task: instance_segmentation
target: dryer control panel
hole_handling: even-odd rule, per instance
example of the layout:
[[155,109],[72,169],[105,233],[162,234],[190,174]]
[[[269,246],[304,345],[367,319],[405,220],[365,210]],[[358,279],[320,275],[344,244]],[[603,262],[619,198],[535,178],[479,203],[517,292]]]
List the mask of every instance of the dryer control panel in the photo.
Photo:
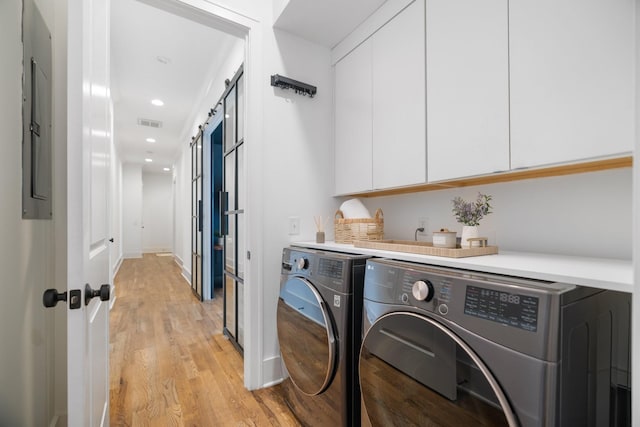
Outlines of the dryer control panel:
[[557,339],[544,336],[547,331],[557,329],[558,317],[550,315],[551,311],[562,304],[563,295],[577,291],[574,285],[515,278],[484,273],[390,260],[375,259],[367,262],[364,291],[365,308],[370,301],[381,310],[383,305],[393,305],[395,310],[404,310],[423,313],[447,323],[455,324],[511,348],[540,356],[555,352],[553,346]]
[[537,331],[537,321],[539,298],[533,296],[520,294],[468,285],[466,288],[464,310],[465,314],[533,332]]
[[402,281],[402,291],[400,299],[402,303],[412,305],[418,305],[422,308],[435,312],[445,316],[449,313],[449,307],[448,305],[451,301],[451,289],[452,281],[449,277],[430,274],[421,271],[409,270],[405,270],[401,273]]

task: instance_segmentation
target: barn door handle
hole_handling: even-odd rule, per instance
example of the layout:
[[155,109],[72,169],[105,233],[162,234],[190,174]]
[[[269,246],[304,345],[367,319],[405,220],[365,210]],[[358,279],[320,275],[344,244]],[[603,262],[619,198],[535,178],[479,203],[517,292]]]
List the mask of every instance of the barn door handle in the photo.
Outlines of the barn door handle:
[[105,284],[101,285],[100,289],[93,290],[89,284],[85,284],[85,305],[88,305],[91,299],[95,297],[100,297],[100,301],[108,301],[110,298],[110,284]]

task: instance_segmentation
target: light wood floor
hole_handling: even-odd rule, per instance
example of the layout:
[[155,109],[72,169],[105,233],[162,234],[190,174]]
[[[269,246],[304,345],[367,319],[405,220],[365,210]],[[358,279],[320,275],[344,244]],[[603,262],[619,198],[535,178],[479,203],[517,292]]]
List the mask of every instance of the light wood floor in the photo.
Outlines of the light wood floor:
[[243,387],[243,365],[241,356],[222,334],[222,294],[210,302],[201,303],[194,296],[189,285],[180,274],[180,270],[171,257],[163,257],[149,254],[140,259],[124,261],[116,278],[116,301],[110,316],[110,418],[112,426],[293,426],[299,425],[281,397],[279,386],[250,392]]

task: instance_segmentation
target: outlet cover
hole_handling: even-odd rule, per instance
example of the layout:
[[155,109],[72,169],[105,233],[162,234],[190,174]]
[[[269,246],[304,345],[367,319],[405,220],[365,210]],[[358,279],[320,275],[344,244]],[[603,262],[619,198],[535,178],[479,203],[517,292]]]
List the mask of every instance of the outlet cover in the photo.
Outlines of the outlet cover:
[[418,220],[418,228],[422,228],[425,230],[419,234],[425,234],[425,235],[429,233],[429,229],[428,218],[426,217],[419,217]]

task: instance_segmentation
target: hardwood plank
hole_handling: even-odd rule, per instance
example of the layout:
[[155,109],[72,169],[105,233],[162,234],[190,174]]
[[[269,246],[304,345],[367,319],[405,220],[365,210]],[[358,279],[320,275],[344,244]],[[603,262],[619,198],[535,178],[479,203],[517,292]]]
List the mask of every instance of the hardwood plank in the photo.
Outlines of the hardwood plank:
[[159,257],[147,253],[142,259],[128,259],[124,261],[115,280],[117,299],[110,316],[110,419],[113,426],[300,426],[285,403],[279,386],[250,392],[243,387],[243,358],[222,333],[222,293],[217,289],[214,301],[199,302],[171,257]]

